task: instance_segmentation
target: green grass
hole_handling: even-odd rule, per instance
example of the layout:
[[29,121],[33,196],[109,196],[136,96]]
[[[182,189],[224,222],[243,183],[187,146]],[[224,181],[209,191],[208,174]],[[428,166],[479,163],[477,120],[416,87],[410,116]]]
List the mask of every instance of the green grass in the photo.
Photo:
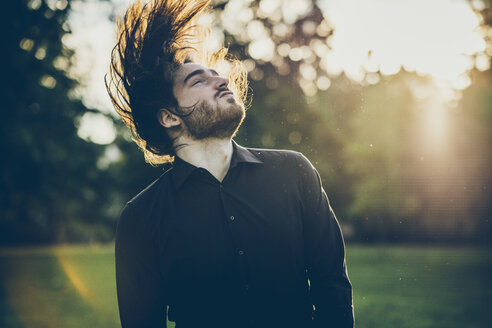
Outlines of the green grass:
[[409,247],[374,247],[352,246],[347,249],[347,258],[349,273],[354,289],[354,304],[358,328],[382,327],[415,328],[451,328],[455,327],[482,328],[491,327],[488,311],[492,303],[492,283],[490,279],[492,271],[492,255],[489,249]]
[[[350,278],[354,288],[354,303],[357,328],[455,328],[485,328],[491,326],[488,317],[488,310],[492,304],[492,253],[490,249],[402,246],[368,246],[350,245],[347,249],[347,260]],[[119,323],[114,276],[114,261],[113,246],[89,247],[68,246],[68,247],[0,250],[0,327],[16,328],[33,327],[119,327]]]

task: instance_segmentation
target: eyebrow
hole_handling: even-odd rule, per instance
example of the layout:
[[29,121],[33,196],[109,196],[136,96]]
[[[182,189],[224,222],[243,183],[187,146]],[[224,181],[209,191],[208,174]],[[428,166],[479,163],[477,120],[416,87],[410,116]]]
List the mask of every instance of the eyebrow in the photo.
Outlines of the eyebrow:
[[[198,69],[190,73],[184,78],[183,83],[184,84],[186,84],[188,80],[192,78],[193,76],[200,75],[205,73],[205,70],[203,69]],[[212,75],[217,76],[219,75],[215,70],[211,69],[209,69]]]

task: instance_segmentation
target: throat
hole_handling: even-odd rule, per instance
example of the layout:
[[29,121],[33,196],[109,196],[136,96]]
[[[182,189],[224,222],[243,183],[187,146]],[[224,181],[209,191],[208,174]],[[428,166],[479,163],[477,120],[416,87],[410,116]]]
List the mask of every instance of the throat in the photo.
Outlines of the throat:
[[197,167],[200,167],[205,169],[220,182],[223,181],[229,169],[233,152],[233,147],[231,139],[207,139],[203,140],[191,140],[186,142],[187,145],[178,150],[177,156],[189,163]]

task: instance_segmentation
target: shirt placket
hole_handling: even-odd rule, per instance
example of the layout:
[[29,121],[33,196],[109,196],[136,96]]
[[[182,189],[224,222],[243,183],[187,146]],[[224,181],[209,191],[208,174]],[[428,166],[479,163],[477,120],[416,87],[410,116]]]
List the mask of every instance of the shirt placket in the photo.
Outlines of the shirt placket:
[[238,264],[239,281],[242,292],[246,295],[249,293],[251,286],[250,278],[247,261],[248,253],[242,240],[239,233],[241,217],[238,216],[228,202],[227,191],[227,185],[223,183],[219,183],[219,189],[220,197],[225,217],[228,223],[229,230],[231,234],[233,246],[237,264]]

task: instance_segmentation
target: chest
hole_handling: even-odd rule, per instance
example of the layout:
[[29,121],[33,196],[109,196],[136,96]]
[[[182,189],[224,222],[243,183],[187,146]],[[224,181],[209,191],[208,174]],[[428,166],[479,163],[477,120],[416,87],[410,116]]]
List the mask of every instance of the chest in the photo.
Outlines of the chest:
[[240,265],[247,266],[249,271],[262,277],[272,277],[292,270],[302,273],[303,229],[299,193],[295,186],[295,182],[288,179],[273,179],[268,177],[269,183],[262,183],[267,177],[247,177],[236,176],[233,183],[225,179],[223,185],[206,178],[193,180],[175,196],[174,205],[166,215],[166,225],[169,237],[168,249],[172,254],[165,255],[169,262],[169,269],[181,277],[188,275],[190,279],[197,279],[219,277],[223,278],[234,274]]

